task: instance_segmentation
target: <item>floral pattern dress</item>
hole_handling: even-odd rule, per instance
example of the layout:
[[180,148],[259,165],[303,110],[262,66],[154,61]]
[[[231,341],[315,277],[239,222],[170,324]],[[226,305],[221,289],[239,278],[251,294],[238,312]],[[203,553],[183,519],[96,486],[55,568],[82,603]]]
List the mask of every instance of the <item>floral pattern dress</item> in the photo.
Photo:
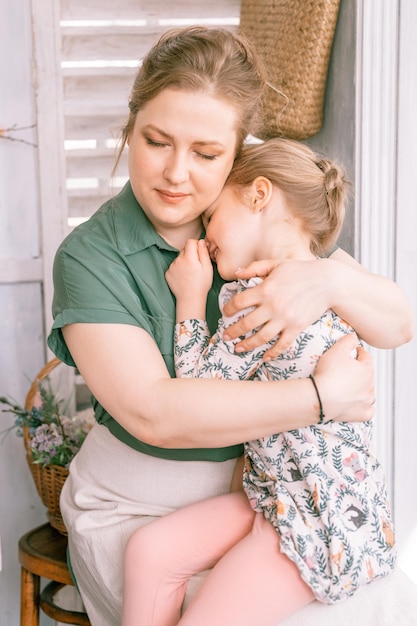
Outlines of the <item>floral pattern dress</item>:
[[[353,594],[358,587],[391,572],[396,562],[395,537],[383,470],[372,452],[372,421],[351,423],[330,422],[281,433],[245,443],[244,488],[253,509],[264,514],[279,534],[281,550],[296,564],[304,581],[311,587],[317,599],[326,603],[334,603]],[[319,357],[340,338],[354,330],[330,310],[299,335],[288,350],[272,361],[262,362],[267,345],[245,353],[234,353],[234,347],[238,340],[226,341],[222,339],[223,330],[238,319],[222,316],[217,331],[211,338],[205,320],[187,320],[175,326],[175,363],[178,377],[206,377],[228,379],[253,379],[266,381],[306,377],[313,373]],[[224,284],[219,297],[220,311],[234,294],[258,283],[260,278]]]

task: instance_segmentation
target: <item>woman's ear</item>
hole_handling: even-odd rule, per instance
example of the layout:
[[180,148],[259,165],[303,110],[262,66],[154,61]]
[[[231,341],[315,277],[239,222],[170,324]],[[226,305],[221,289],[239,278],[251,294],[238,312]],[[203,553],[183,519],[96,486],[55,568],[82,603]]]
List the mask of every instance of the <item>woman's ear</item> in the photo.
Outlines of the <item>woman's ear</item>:
[[270,200],[272,196],[272,191],[273,187],[271,181],[267,178],[263,176],[258,176],[253,182],[251,186],[252,205],[252,209],[256,212],[260,212],[266,207]]

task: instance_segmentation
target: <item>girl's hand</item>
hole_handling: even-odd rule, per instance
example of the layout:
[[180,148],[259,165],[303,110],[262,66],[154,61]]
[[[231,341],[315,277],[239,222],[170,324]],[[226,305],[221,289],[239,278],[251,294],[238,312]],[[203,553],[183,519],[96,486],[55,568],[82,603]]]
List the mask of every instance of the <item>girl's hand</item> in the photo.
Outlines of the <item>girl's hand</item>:
[[177,301],[177,321],[194,318],[201,319],[205,319],[206,302],[207,296],[212,284],[213,276],[213,268],[205,240],[198,240],[190,239],[186,243],[184,248],[173,262],[165,274],[167,282],[171,290],[176,297]]
[[241,352],[253,349],[278,336],[277,343],[265,353],[265,358],[272,358],[285,351],[302,331],[317,320],[330,307],[331,275],[327,270],[328,261],[324,259],[307,261],[291,260],[280,261],[268,260],[255,262],[237,273],[237,277],[246,279],[254,276],[267,277],[261,284],[236,295],[225,305],[224,314],[230,316],[245,308],[255,307],[254,310],[227,329],[227,339],[234,339],[255,328],[260,328],[257,333],[237,344],[236,348]]
[[358,339],[356,333],[350,333],[339,340],[319,359],[314,376],[320,396],[326,421],[330,419],[337,421],[366,421],[372,418],[375,412],[375,392],[374,371],[371,356],[364,348],[359,346]]

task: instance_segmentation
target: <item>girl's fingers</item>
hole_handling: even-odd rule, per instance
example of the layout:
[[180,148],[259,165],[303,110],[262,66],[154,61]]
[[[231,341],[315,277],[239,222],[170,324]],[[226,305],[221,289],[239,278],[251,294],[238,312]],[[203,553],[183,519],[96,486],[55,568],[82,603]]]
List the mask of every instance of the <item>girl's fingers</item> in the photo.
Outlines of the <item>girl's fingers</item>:
[[203,239],[197,241],[197,251],[198,257],[201,263],[205,266],[209,264],[211,265],[211,261],[207,244],[205,240]]

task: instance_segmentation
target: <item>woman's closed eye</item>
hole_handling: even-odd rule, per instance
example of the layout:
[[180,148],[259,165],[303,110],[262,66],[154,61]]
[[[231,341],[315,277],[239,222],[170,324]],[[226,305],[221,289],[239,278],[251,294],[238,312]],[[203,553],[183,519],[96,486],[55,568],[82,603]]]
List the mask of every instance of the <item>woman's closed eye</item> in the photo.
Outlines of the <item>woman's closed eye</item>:
[[168,144],[164,142],[160,141],[156,141],[148,137],[146,139],[147,144],[151,146],[157,147],[161,147],[162,148],[167,146]]
[[[157,141],[147,136],[146,140],[147,144],[151,146],[159,148],[163,148],[169,145],[167,142],[159,141]],[[195,155],[196,154],[198,158],[200,158],[204,160],[212,161],[216,159],[218,155],[212,154],[204,153],[197,151],[195,151]]]
[[196,151],[196,155],[200,158],[211,161],[215,160],[217,157],[217,155],[203,153]]

